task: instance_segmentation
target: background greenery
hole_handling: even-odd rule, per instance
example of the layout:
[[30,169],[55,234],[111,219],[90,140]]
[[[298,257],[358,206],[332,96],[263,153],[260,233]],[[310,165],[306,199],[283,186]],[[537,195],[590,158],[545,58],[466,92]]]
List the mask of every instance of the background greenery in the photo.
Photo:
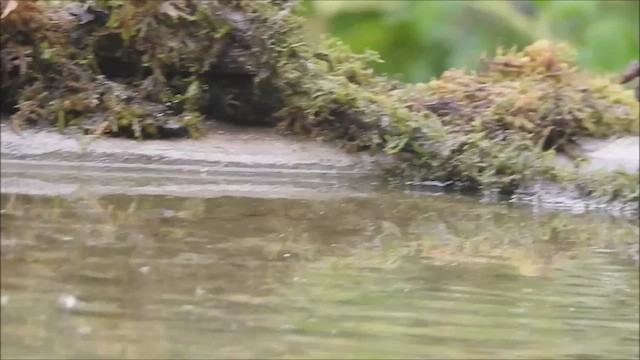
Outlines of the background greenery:
[[490,54],[498,47],[525,46],[541,38],[553,40],[567,41],[579,51],[579,64],[596,71],[622,72],[630,60],[638,58],[639,48],[639,0],[612,1],[542,0],[499,1],[371,0],[304,0],[302,14],[308,18],[309,33],[312,38],[327,32],[342,39],[357,53],[369,49],[380,53],[385,62],[373,65],[378,72],[396,76],[401,79],[416,82],[426,81],[452,67],[477,68],[478,58],[485,52]]

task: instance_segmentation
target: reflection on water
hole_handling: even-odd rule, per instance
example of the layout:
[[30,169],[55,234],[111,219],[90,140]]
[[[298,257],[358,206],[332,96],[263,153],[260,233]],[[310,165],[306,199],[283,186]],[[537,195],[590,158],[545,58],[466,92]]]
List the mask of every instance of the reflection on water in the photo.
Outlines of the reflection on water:
[[620,219],[564,213],[538,214],[526,209],[443,198],[391,195],[369,198],[310,201],[278,199],[226,198],[205,199],[152,196],[108,196],[76,199],[3,194],[1,219],[2,259],[2,358],[417,358],[638,358],[639,309],[637,253],[638,223]]

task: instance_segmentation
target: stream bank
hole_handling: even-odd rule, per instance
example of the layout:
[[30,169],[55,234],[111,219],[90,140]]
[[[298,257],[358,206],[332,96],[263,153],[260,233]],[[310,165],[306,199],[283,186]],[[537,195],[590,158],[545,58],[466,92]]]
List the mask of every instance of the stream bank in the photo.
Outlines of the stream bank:
[[[576,66],[576,52],[568,45],[542,39],[522,49],[497,49],[492,56],[479,59],[485,67],[478,73],[453,68],[426,84],[405,84],[374,74],[368,64],[382,60],[374,53],[355,54],[339,40],[327,38],[319,44],[306,43],[302,17],[295,15],[295,2],[267,1],[183,1],[177,0],[128,2],[100,0],[90,4],[66,2],[56,5],[43,1],[26,2],[2,1],[2,92],[3,110],[11,109],[11,127],[38,148],[39,137],[29,137],[34,126],[56,127],[60,130],[79,129],[91,135],[79,141],[83,148],[100,136],[147,139],[187,136],[201,139],[202,150],[191,144],[188,149],[206,157],[245,151],[236,143],[227,150],[209,146],[207,124],[212,119],[236,125],[272,126],[279,132],[336,144],[346,153],[386,159],[386,180],[400,184],[441,184],[458,191],[495,192],[508,198],[536,183],[552,183],[598,201],[638,209],[638,171],[592,171],[581,166],[589,156],[600,159],[607,150],[591,151],[584,143],[606,144],[609,138],[637,137],[639,107],[633,93],[608,74],[595,74]],[[117,148],[139,147],[120,139]]]
[[[209,126],[204,138],[137,142],[124,139],[101,137],[91,138],[72,132],[62,133],[50,130],[29,130],[19,136],[4,124],[0,128],[0,163],[2,171],[2,192],[50,195],[72,195],[81,188],[97,194],[133,194],[216,197],[223,195],[311,199],[321,197],[370,196],[386,188],[382,172],[389,159],[360,153],[349,154],[330,144],[312,141],[305,141],[293,136],[284,137],[267,128],[250,129],[225,125]],[[566,209],[579,212],[599,208],[614,214],[634,214],[633,208],[593,201],[552,183],[537,183],[507,199],[513,202],[527,203],[544,209]],[[640,141],[636,136],[604,141],[589,141],[584,144],[589,161],[588,171],[624,171],[632,174],[638,172]],[[446,192],[446,188],[436,183],[408,183],[400,186],[402,190],[435,194]],[[570,160],[558,157],[558,167],[571,166]],[[501,201],[506,199],[486,194],[484,200]]]

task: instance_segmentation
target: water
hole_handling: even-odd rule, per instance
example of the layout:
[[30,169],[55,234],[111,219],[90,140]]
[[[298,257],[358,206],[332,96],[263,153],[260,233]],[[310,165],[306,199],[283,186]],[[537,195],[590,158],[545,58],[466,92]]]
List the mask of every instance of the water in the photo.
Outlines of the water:
[[2,259],[1,354],[3,358],[514,358],[639,358],[638,222],[594,214],[546,213],[500,204],[482,204],[472,199],[391,194],[369,197],[315,200],[265,199],[234,197],[201,198],[119,195],[60,197],[2,194],[1,219]]

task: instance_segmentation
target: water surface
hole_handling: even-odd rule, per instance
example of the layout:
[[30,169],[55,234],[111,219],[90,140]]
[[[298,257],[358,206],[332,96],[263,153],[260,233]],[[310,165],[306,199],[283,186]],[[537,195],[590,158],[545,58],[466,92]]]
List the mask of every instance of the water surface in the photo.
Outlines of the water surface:
[[482,204],[472,199],[394,194],[371,197],[313,200],[236,197],[196,198],[161,196],[43,196],[2,194],[1,235],[2,264],[1,351],[2,358],[527,358],[639,358],[638,222],[595,214],[546,213],[500,204]]

